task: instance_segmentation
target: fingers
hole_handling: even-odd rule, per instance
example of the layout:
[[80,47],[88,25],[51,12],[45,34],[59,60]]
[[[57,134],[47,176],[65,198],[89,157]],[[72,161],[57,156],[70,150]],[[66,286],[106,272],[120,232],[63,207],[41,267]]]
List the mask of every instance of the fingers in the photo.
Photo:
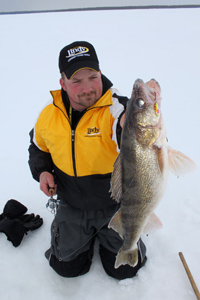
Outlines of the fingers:
[[23,222],[28,222],[32,220],[35,216],[33,213],[31,214],[26,214],[18,217],[16,218]]
[[125,119],[125,113],[124,113],[121,118],[120,121],[120,126],[123,128],[124,123]]
[[38,215],[37,215],[34,220],[34,225],[35,223],[34,229],[31,230],[33,230],[38,229],[41,225],[42,227],[43,221],[43,219]]
[[40,175],[39,179],[40,181],[40,188],[47,196],[51,196],[52,195],[49,190],[51,188],[55,189],[54,190],[53,196],[54,195],[56,195],[56,189],[57,185],[54,182],[54,178],[52,174],[48,172],[42,172]]

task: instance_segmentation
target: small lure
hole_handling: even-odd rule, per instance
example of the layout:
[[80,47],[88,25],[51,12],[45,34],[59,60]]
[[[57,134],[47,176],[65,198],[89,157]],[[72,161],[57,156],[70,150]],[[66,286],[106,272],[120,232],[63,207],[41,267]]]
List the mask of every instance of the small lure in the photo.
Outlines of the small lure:
[[159,110],[157,102],[154,104],[154,108],[156,116],[160,115],[159,114]]
[[156,91],[154,94],[155,96],[155,100],[154,98],[155,101],[154,108],[156,116],[160,115],[159,114],[158,102],[157,104],[156,100]]

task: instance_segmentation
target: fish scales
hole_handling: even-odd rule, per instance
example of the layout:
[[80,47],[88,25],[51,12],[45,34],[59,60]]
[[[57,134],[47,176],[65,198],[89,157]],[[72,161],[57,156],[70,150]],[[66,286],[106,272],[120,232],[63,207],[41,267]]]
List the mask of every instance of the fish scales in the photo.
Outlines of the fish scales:
[[166,185],[170,166],[172,172],[178,175],[183,174],[189,171],[194,171],[196,167],[194,162],[186,156],[180,152],[172,149],[167,145],[166,132],[160,109],[161,99],[160,94],[161,90],[157,81],[153,79],[146,84],[140,79],[137,79],[134,84],[132,94],[127,106],[125,119],[122,132],[120,153],[114,165],[111,181],[111,195],[117,202],[121,202],[121,207],[111,220],[108,226],[118,232],[123,239],[123,245],[118,253],[115,264],[115,269],[121,265],[128,264],[134,267],[138,262],[138,254],[137,243],[142,233],[150,233],[163,226],[161,222],[154,213],[156,207],[163,196]]
[[[122,216],[122,223],[125,239],[124,250],[131,249],[133,244],[137,242],[141,233],[137,228],[144,226],[147,217],[151,211],[154,211],[157,204],[157,200],[159,196],[158,190],[161,189],[160,182],[162,180],[158,162],[157,160],[157,156],[152,150],[147,148],[145,149],[136,142],[129,150],[125,145],[121,148],[123,177],[122,183],[123,189],[123,200],[121,204]],[[128,150],[129,155],[126,154]]]

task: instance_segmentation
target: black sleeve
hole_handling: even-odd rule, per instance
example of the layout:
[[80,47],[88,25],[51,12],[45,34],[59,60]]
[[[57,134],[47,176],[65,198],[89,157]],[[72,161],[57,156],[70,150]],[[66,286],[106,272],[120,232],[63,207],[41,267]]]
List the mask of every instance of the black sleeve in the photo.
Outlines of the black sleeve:
[[127,102],[129,100],[128,98],[124,96],[120,96],[115,93],[114,95],[113,93],[113,97],[117,98],[120,103],[124,106],[124,110],[120,115],[118,119],[116,131],[117,139],[118,146],[120,149],[121,141],[121,137],[122,129],[120,125],[120,121],[123,114],[125,113]]
[[28,160],[29,165],[33,178],[37,181],[39,181],[39,177],[42,172],[46,171],[50,173],[53,173],[53,162],[50,153],[45,153],[47,152],[42,151],[34,144],[33,139],[33,129],[32,129],[29,134],[30,136],[30,143],[31,143],[28,150],[29,152],[29,162]]

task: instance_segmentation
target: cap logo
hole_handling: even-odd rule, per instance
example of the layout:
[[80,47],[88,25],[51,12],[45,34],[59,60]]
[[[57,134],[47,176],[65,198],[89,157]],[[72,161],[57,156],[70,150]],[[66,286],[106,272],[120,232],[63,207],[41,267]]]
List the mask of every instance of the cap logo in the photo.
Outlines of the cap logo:
[[76,47],[73,48],[68,50],[68,56],[66,56],[66,58],[75,57],[73,56],[79,55],[85,53],[86,53],[90,50],[86,47],[80,46]]

